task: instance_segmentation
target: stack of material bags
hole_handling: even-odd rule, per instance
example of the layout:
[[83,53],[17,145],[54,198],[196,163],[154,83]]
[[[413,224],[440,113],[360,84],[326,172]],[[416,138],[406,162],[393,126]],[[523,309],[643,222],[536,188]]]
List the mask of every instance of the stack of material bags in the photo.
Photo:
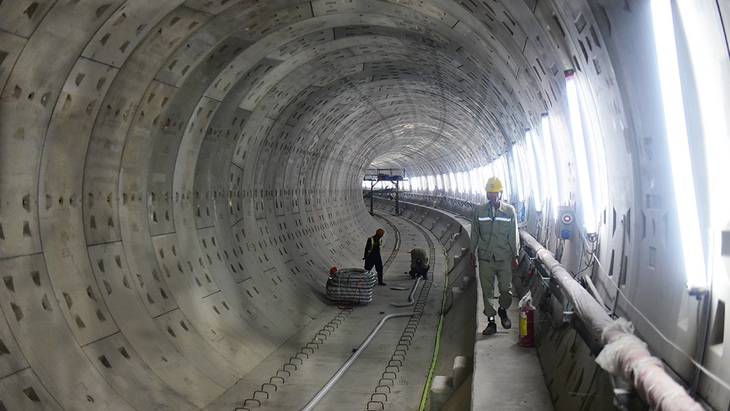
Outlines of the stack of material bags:
[[326,287],[327,297],[331,300],[338,303],[366,304],[372,301],[373,292],[373,288],[377,282],[376,275],[373,271],[357,268],[345,268],[337,270],[334,268],[330,272]]

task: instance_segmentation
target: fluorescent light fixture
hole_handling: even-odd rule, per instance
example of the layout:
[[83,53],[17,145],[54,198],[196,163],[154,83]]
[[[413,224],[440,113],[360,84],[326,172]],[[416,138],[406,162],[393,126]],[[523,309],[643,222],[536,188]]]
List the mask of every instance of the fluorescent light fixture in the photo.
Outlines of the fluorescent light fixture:
[[496,176],[500,179],[503,184],[503,188],[504,192],[508,192],[507,187],[511,187],[509,180],[509,176],[508,169],[505,159],[505,155],[501,155],[495,162],[495,168]]
[[543,204],[547,201],[549,189],[549,180],[548,173],[546,168],[551,165],[545,163],[545,159],[540,155],[546,152],[541,148],[541,144],[540,140],[535,133],[531,133],[531,140],[533,155],[532,159],[534,162],[536,170],[538,174],[538,183],[543,190],[541,199],[540,199]]
[[560,203],[559,193],[556,174],[555,170],[556,164],[552,143],[552,139],[548,115],[546,114],[542,116],[542,127],[544,138],[544,144],[545,152],[547,156],[546,165],[548,172],[550,191],[551,198],[550,202],[552,206],[553,215],[553,219],[556,220],[558,215],[558,206]]
[[461,194],[465,193],[464,174],[463,172],[459,172],[456,174],[456,178],[458,186],[458,190],[460,194]]
[[478,173],[477,168],[471,168],[468,173],[469,181],[468,186],[469,184],[469,193],[472,195],[478,194]]
[[696,81],[699,109],[701,117],[705,151],[705,172],[707,192],[706,205],[709,211],[708,252],[706,273],[708,286],[712,283],[715,275],[726,275],[721,248],[722,234],[730,218],[730,190],[726,190],[727,182],[727,161],[730,156],[730,126],[726,119],[730,104],[726,93],[722,92],[718,86],[723,84],[727,90],[727,63],[726,43],[721,18],[715,18],[711,20],[706,18],[706,6],[701,2],[683,2],[676,5],[678,12],[686,29],[683,33],[686,37],[688,55]]
[[692,292],[701,292],[707,289],[706,267],[699,226],[696,198],[684,112],[671,5],[670,0],[651,0],[651,7],[661,89],[665,124],[668,143],[677,209],[687,282],[687,288]]
[[491,163],[486,165],[481,168],[481,176],[482,178],[480,184],[481,188],[481,192],[484,192],[485,186],[486,188],[486,183],[490,177],[494,175],[493,169]]
[[573,141],[573,146],[578,174],[578,180],[580,189],[584,228],[589,235],[596,233],[596,220],[593,203],[592,190],[590,184],[590,176],[587,159],[587,150],[581,117],[575,74],[573,71],[566,73],[566,88],[570,117],[571,134]]
[[434,190],[435,186],[435,177],[432,175],[430,175],[426,177],[427,183],[427,190],[430,191]]
[[518,198],[518,202],[523,202],[525,197],[524,196],[524,192],[523,167],[522,148],[518,145],[512,152],[513,165],[514,167]]
[[535,160],[537,151],[534,144],[534,134],[528,129],[525,133],[525,141],[527,150],[526,161],[529,169],[530,181],[532,188],[531,192],[535,201],[536,212],[541,212],[543,200],[540,189],[540,185],[538,182],[538,176],[537,165]]

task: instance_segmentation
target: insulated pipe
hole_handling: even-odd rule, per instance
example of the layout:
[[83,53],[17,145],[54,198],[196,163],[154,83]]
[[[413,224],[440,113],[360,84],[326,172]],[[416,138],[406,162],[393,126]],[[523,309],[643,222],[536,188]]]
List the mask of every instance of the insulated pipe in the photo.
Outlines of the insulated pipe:
[[404,307],[412,305],[415,303],[414,295],[419,283],[422,277],[418,276],[415,281],[410,293],[408,299],[406,303],[401,303],[391,302],[392,305],[398,307]]
[[397,313],[386,315],[375,327],[361,345],[320,390],[302,409],[301,411],[308,411],[313,409],[317,404],[327,393],[341,377],[344,373],[354,362],[374,338],[377,333],[384,323],[390,319],[398,317],[413,316],[412,311],[407,313]]
[[588,328],[604,348],[595,360],[606,371],[632,382],[641,398],[645,400],[650,407],[659,411],[703,411],[701,405],[692,399],[683,388],[666,373],[659,359],[651,356],[645,343],[632,334],[633,326],[627,321],[620,318],[614,322],[605,310],[572,276],[554,257],[554,255],[529,234],[520,229],[520,237],[524,245],[535,251],[535,256],[547,269],[551,277],[558,283],[562,292],[571,304],[575,313]]
[[535,256],[547,269],[552,278],[558,283],[563,293],[573,306],[573,310],[586,325],[594,338],[600,341],[603,330],[613,322],[612,318],[608,315],[606,311],[573,277],[554,257],[555,256],[530,235],[522,230],[520,230],[520,234],[523,244],[534,250]]

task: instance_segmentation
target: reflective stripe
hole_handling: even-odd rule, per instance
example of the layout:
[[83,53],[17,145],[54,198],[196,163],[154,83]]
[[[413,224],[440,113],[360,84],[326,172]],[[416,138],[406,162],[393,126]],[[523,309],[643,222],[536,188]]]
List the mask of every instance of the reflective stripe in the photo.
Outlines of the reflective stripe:
[[[370,247],[368,251],[368,253],[372,252],[374,248],[375,245],[374,236],[369,238],[370,240]],[[382,236],[378,241],[379,250],[382,246]]]
[[513,220],[511,218],[501,217],[496,217],[493,219],[490,217],[478,217],[478,220],[481,221],[487,221],[491,220],[498,221],[502,221],[509,222]]

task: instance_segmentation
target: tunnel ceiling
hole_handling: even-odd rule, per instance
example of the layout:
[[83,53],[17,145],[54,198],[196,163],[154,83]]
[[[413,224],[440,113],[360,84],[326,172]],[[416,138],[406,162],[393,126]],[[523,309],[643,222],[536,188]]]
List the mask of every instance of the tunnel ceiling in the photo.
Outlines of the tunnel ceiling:
[[[174,2],[98,2],[91,25],[74,30],[56,25],[58,32],[32,37],[30,41],[55,38],[40,49],[69,44],[91,33],[94,37],[78,51],[84,58],[123,70],[114,80],[131,82],[153,76],[155,80],[178,88],[192,99],[208,98],[222,103],[216,111],[237,107],[256,120],[238,135],[232,162],[243,166],[246,152],[276,139],[278,147],[306,147],[307,153],[319,153],[317,159],[346,165],[361,176],[365,168],[406,168],[411,175],[466,169],[489,162],[506,151],[547,107],[541,96],[527,90],[540,90],[533,75],[535,62],[528,64],[523,54],[528,41],[523,26],[539,29],[534,16],[535,6],[508,0],[510,11],[497,2],[393,1],[325,1],[305,2],[283,1],[214,1],[190,0],[181,4]],[[28,36],[43,19],[70,17],[76,7],[52,8],[52,2],[4,2],[2,6],[4,24],[20,36]],[[167,126],[182,128],[182,124],[164,124],[151,134],[165,135]],[[179,104],[180,115],[194,116],[189,107]],[[544,58],[540,66],[552,66],[555,75],[555,64]],[[36,76],[45,76],[50,68],[37,70]],[[114,110],[114,101],[105,102],[107,110]],[[16,84],[16,92],[23,94],[23,84]],[[146,86],[153,78],[138,82]],[[151,91],[138,89],[140,95]]]
[[[0,81],[3,85],[0,130],[8,142],[1,159],[3,214],[11,217],[0,228],[23,236],[19,241],[0,238],[0,255],[13,256],[42,250],[41,235],[57,207],[83,208],[69,231],[83,232],[88,245],[145,235],[136,220],[149,220],[151,236],[212,225],[230,216],[232,226],[251,215],[262,222],[273,209],[276,217],[288,206],[297,211],[302,199],[308,207],[321,190],[348,191],[347,201],[361,204],[360,184],[367,168],[403,168],[412,176],[462,171],[490,163],[522,140],[525,128],[536,128],[544,111],[562,117],[563,70],[570,68],[573,54],[554,5],[535,1],[311,1],[96,1],[90,2],[0,1]],[[184,214],[194,209],[194,222]]]
[[[272,11],[278,16],[288,13],[290,19],[261,33],[262,38],[250,40],[266,43],[271,36],[277,39],[276,49],[265,57],[276,66],[266,75],[269,89],[298,90],[307,97],[298,101],[295,116],[310,126],[306,134],[316,135],[320,146],[327,150],[338,140],[362,156],[358,167],[405,168],[414,173],[432,173],[436,170],[452,170],[486,163],[504,152],[528,123],[524,109],[531,102],[517,100],[515,57],[509,54],[519,49],[507,35],[508,45],[501,44],[495,36],[505,36],[506,31],[491,13],[497,13],[483,5],[472,11],[456,3],[434,5],[421,2],[314,2]],[[495,27],[497,32],[484,39],[484,25]],[[281,112],[266,114],[273,118],[280,116]],[[347,150],[341,156],[349,157]]]

